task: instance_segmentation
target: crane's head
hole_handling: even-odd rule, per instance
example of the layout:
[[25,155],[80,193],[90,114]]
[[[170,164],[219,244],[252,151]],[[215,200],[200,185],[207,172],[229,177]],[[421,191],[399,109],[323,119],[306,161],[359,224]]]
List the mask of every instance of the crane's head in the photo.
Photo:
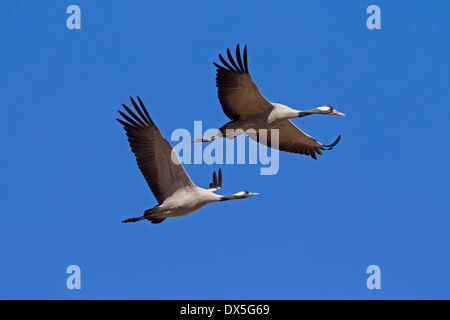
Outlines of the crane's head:
[[346,115],[338,111],[332,107],[328,105],[327,105],[325,106],[324,106],[316,108],[317,112],[322,114],[326,114],[337,115],[344,116]]
[[256,195],[259,195],[259,193],[255,193],[249,192],[245,190],[240,192],[239,192],[234,195],[237,195],[242,198],[245,198]]
[[236,199],[241,199],[250,197],[256,195],[260,194],[259,193],[255,193],[249,192],[245,190],[229,196],[222,196],[220,200],[222,201]]

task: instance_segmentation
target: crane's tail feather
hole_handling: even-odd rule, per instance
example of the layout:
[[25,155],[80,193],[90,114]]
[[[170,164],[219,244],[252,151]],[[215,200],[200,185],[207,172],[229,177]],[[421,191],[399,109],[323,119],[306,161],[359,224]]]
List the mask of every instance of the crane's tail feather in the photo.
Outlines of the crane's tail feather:
[[150,223],[157,224],[158,224],[164,221],[167,218],[161,218],[147,217],[146,219],[150,221],[152,222]]
[[154,224],[158,224],[164,221],[166,218],[155,217],[154,214],[156,213],[155,210],[156,207],[155,207],[145,210],[144,215],[143,217],[149,221]]

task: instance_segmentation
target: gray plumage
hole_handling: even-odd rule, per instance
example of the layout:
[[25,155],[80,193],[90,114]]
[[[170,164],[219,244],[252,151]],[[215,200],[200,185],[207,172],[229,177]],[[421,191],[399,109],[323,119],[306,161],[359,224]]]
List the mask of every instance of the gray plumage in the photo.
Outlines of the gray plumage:
[[[242,60],[239,45],[235,48],[237,64],[228,48],[227,51],[228,61],[219,54],[219,59],[224,66],[214,63],[217,69],[216,80],[216,85],[218,89],[218,98],[225,114],[232,120],[220,128],[219,133],[210,137],[201,137],[193,142],[205,142],[222,137],[233,139],[243,132],[247,131],[250,138],[270,147],[275,147],[279,150],[307,155],[317,160],[316,154],[321,154],[324,149],[330,150],[339,142],[341,135],[331,145],[324,145],[302,131],[288,119],[302,117],[312,114],[327,114],[344,115],[330,106],[324,106],[304,111],[293,109],[281,104],[269,102],[259,91],[257,87],[253,82],[249,72],[247,60],[247,46],[244,47]],[[278,129],[279,137],[279,146],[274,145],[270,139],[273,129]],[[262,138],[263,133],[267,139]]]
[[153,194],[158,202],[158,205],[145,211],[143,216],[125,219],[121,222],[134,222],[146,219],[154,223],[160,223],[168,217],[184,216],[200,208],[209,203],[227,200],[247,198],[258,193],[242,191],[230,196],[223,196],[213,193],[222,187],[222,172],[219,168],[219,175],[213,172],[213,182],[208,189],[197,187],[189,177],[172,147],[162,135],[152,120],[139,96],[138,99],[139,105],[130,97],[135,113],[127,105],[122,105],[127,113],[119,111],[123,119],[117,119],[124,127],[132,151],[135,155],[138,166]]

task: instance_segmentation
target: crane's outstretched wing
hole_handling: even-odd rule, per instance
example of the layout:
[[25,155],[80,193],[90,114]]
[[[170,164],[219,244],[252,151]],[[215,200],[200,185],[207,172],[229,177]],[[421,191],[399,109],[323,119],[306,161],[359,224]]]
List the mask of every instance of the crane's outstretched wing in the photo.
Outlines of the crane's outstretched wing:
[[135,155],[138,166],[152,192],[159,203],[160,204],[174,193],[181,188],[194,186],[172,147],[164,138],[150,117],[144,105],[139,97],[138,98],[140,109],[134,100],[130,97],[132,103],[137,115],[129,108],[125,104],[123,106],[129,115],[119,111],[120,115],[127,121],[117,119],[124,127],[132,151]]
[[247,46],[244,47],[242,62],[239,46],[237,44],[236,51],[237,65],[228,48],[227,53],[230,64],[219,54],[219,57],[224,66],[213,63],[217,67],[216,84],[218,88],[218,97],[224,112],[229,118],[233,120],[250,118],[249,117],[270,111],[273,107],[271,103],[265,98],[261,94],[249,75],[247,60]]
[[[340,141],[341,135],[330,145],[325,145],[317,141],[310,136],[306,134],[297,127],[290,121],[286,120],[273,129],[279,129],[279,145],[277,149],[293,153],[303,154],[311,157],[317,161],[316,153],[321,155],[323,150],[330,150]],[[273,147],[271,139],[272,133],[270,128],[267,132],[267,139],[261,138],[261,134],[248,134],[250,138],[270,147]]]

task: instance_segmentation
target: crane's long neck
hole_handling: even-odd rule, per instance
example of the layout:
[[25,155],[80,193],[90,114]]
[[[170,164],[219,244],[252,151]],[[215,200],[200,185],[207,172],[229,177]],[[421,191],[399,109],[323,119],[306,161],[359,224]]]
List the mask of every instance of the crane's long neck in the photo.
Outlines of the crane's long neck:
[[227,196],[222,196],[220,199],[220,201],[224,201],[236,199],[240,199],[245,198],[248,196],[241,192],[231,195]]
[[319,107],[314,109],[306,110],[305,111],[293,109],[287,106],[277,103],[272,103],[273,107],[274,105],[274,109],[272,112],[277,120],[282,119],[289,119],[293,118],[302,117],[312,114],[323,114],[325,110],[324,111],[324,107]]
[[307,116],[313,114],[323,114],[323,111],[321,109],[317,108],[313,109],[303,111],[299,111],[298,113],[298,117],[302,117]]

